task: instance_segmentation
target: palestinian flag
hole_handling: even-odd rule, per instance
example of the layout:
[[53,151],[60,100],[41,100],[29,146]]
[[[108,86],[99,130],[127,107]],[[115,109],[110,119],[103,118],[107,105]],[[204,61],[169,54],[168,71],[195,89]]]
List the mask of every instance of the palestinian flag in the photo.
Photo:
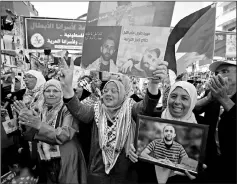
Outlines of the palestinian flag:
[[[168,68],[174,71],[178,75],[184,72],[189,65],[198,60],[206,60],[211,63],[213,56],[214,45],[215,27],[216,11],[216,7],[214,3],[193,13],[180,20],[176,25],[172,31],[168,39],[165,56],[164,60],[169,63]],[[183,53],[184,55],[176,61],[175,48],[176,43],[179,42],[180,39],[182,39],[176,53]]]

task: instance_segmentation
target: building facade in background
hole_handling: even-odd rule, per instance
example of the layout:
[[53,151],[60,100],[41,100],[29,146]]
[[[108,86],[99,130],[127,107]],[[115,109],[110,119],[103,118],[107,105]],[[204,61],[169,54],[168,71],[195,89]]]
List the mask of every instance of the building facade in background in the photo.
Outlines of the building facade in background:
[[29,1],[1,1],[0,4],[0,11],[1,13],[5,11],[6,9],[10,9],[13,13],[19,16],[38,16],[38,12],[34,7]]
[[221,11],[219,15],[216,20],[216,26],[222,31],[236,31],[236,1],[232,1],[230,2],[218,2],[217,5],[220,9]]
[[[11,31],[1,30],[1,49],[7,50],[16,51],[17,55],[21,50],[24,52],[24,42],[25,44],[24,37],[24,30],[23,25],[24,27],[23,20],[22,16],[33,17],[38,16],[38,12],[34,7],[29,1],[1,1],[0,4],[0,12],[1,16],[7,15],[9,14],[5,10],[9,10],[18,17],[15,21],[13,29]],[[13,64],[14,66],[14,58],[10,56],[5,54],[1,54],[2,61],[7,64]]]

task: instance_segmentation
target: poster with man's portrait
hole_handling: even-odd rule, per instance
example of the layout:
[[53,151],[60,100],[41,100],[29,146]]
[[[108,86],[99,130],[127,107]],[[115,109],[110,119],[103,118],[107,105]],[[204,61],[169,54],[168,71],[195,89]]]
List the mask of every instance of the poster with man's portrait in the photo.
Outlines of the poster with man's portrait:
[[127,27],[122,27],[118,52],[117,61],[117,65],[119,69],[119,72],[128,75],[133,76],[137,76],[143,78],[147,78],[152,77],[152,73],[156,70],[157,64],[162,60],[164,60],[164,58],[167,42],[170,32],[170,27],[156,27],[134,26],[129,26]]
[[146,1],[140,2],[142,1],[135,2],[131,1],[127,1],[101,2],[98,1],[94,2],[90,2],[89,5],[87,21],[87,26],[145,26],[154,26],[169,27],[171,23],[175,2],[158,2]]
[[121,26],[87,26],[85,30],[83,46],[82,61],[81,65],[84,69],[92,71],[92,70],[97,71],[103,71],[117,73],[118,71],[116,64],[117,52],[119,44],[120,37],[121,31]]
[[236,57],[236,34],[232,34],[231,36],[231,34],[227,34],[226,37],[226,56],[229,57]]
[[202,165],[205,156],[204,153],[206,145],[206,141],[208,132],[208,126],[206,125],[195,124],[183,122],[151,117],[143,116],[139,116],[137,126],[135,146],[139,156],[139,160],[142,161],[148,162],[160,167],[169,169],[171,170],[183,172],[187,170],[192,174],[197,174]]

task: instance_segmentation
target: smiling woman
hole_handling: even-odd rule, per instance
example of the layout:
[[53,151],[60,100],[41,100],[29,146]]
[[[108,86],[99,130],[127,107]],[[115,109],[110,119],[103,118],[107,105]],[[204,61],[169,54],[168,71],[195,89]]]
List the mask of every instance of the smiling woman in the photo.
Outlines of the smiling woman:
[[117,81],[115,81],[111,80],[110,82],[106,84],[103,90],[103,100],[104,104],[108,107],[119,107],[122,103],[124,101],[125,95],[125,91],[123,87],[122,88],[122,84]]
[[24,77],[23,78],[26,85],[26,89],[25,93],[23,97],[23,103],[29,108],[37,101],[41,93],[43,86],[43,85],[46,81],[44,77],[41,72],[34,70],[30,70],[26,72]]
[[197,92],[195,86],[188,82],[184,81],[178,81],[180,82],[176,82],[171,88],[168,97],[167,103],[167,107],[163,112],[161,117],[165,119],[182,121],[192,123],[197,123],[195,116],[192,112],[194,108],[197,101]]
[[[43,101],[37,106],[39,109],[39,113],[35,113],[33,109],[21,110],[19,117],[20,123],[25,125],[28,127],[27,131],[23,133],[25,139],[30,141],[35,140],[37,141],[37,148],[32,148],[38,155],[40,159],[39,164],[42,169],[39,171],[47,176],[47,183],[75,183],[84,184],[86,180],[86,167],[83,154],[77,138],[77,133],[80,131],[76,121],[68,111],[67,107],[63,104],[63,95],[61,86],[59,80],[52,79],[47,81],[43,87],[42,98],[39,99]],[[41,177],[40,179],[42,183],[46,183]]]
[[47,103],[49,105],[57,104],[60,100],[62,96],[62,94],[60,90],[55,86],[50,86],[44,91],[44,95]]
[[179,87],[178,87],[174,90],[173,90],[170,96],[168,103],[168,107],[172,116],[176,118],[180,118],[186,115],[189,109],[190,109],[191,101],[189,94],[183,88]]

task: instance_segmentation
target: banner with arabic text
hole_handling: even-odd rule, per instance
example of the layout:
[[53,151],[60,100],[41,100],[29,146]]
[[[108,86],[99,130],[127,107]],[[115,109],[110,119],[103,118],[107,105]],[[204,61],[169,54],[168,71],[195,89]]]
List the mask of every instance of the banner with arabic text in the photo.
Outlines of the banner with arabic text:
[[136,76],[142,78],[148,78],[152,77],[152,74],[156,68],[157,64],[160,60],[164,60],[165,49],[170,31],[170,27],[157,27],[135,26],[87,26],[85,32],[85,36],[83,45],[82,62],[81,66],[86,70],[125,74],[131,76]]
[[26,44],[26,48],[29,49],[42,49],[49,48],[53,50],[64,50],[62,49],[71,50],[82,50],[83,41],[86,22],[82,21],[71,20],[63,19],[56,19],[36,18],[25,18],[25,28]]

